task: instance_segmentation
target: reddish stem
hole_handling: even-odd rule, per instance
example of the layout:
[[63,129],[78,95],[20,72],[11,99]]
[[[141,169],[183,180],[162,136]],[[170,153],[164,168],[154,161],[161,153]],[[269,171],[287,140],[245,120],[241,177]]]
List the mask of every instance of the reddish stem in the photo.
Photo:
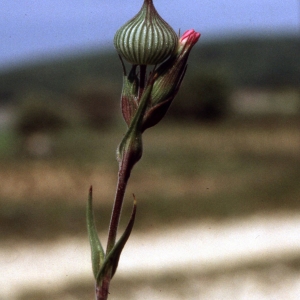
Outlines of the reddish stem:
[[109,287],[111,279],[111,276],[106,276],[103,280],[102,284],[99,288],[99,286],[96,286],[96,300],[107,300],[109,292]]
[[[124,152],[121,161],[119,165],[118,180],[115,198],[110,222],[106,252],[106,255],[108,255],[115,245],[116,241],[118,227],[120,219],[123,203],[125,193],[128,180],[130,176],[131,171],[134,165],[134,161],[132,159],[132,154],[130,150]],[[96,286],[96,300],[106,300],[108,296],[109,292],[109,288],[111,279],[111,274],[109,271],[101,283],[101,286]]]
[[110,223],[106,253],[108,254],[111,251],[115,244],[116,240],[117,231],[119,223],[123,202],[127,184],[133,166],[130,161],[128,152],[125,152],[121,162],[120,161],[118,176],[118,180],[116,193],[112,213]]
[[[120,164],[119,168],[117,188],[111,218],[108,236],[108,240],[107,244],[106,255],[111,251],[115,244],[120,217],[125,193],[128,180],[129,179],[131,170],[134,165],[130,166],[130,160],[128,159],[128,155],[125,154]],[[111,273],[109,272],[105,277],[101,283],[101,286],[96,286],[96,300],[107,300],[111,278]]]

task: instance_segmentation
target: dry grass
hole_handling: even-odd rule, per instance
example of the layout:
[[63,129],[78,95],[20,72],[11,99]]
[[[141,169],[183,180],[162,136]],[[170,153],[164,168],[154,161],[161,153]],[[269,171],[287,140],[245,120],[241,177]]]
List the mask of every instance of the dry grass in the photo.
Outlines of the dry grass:
[[44,201],[51,201],[51,199],[59,199],[70,202],[81,201],[87,197],[87,192],[90,185],[94,185],[97,190],[97,185],[101,186],[100,192],[102,199],[108,199],[111,195],[115,185],[116,175],[109,168],[101,167],[79,167],[75,165],[63,165],[62,163],[42,161],[29,161],[8,166],[0,172],[0,180],[2,184],[0,191],[0,198],[16,202],[20,202],[27,201],[28,199]]

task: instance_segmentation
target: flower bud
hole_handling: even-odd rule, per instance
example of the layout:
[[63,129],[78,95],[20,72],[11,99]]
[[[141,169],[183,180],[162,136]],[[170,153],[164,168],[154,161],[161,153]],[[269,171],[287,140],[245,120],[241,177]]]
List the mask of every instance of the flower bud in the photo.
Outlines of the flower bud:
[[179,40],[178,46],[171,57],[169,59],[159,66],[156,72],[157,78],[154,84],[151,96],[152,100],[152,105],[156,104],[163,101],[172,95],[177,91],[182,80],[184,75],[188,59],[190,52],[193,47],[197,42],[200,37],[200,33],[197,32],[192,29],[186,31]]
[[123,80],[123,85],[121,97],[121,108],[123,116],[124,119],[128,126],[129,126],[138,106],[137,98],[138,94],[138,78],[136,74],[136,65],[134,65],[131,70],[128,76],[124,73]]
[[191,50],[200,37],[200,33],[196,32],[192,29],[185,32],[179,40],[177,48],[171,56],[157,68],[154,74],[155,79],[151,93],[150,103],[143,120],[143,124],[142,131],[157,124],[164,116],[172,102],[178,91],[185,74],[187,66],[187,61]]
[[130,63],[135,65],[154,65],[162,62],[172,54],[178,43],[178,38],[175,32],[160,16],[157,12],[153,4],[152,0],[144,0],[144,4],[138,14],[119,29],[116,33],[114,39],[114,45],[120,55]]

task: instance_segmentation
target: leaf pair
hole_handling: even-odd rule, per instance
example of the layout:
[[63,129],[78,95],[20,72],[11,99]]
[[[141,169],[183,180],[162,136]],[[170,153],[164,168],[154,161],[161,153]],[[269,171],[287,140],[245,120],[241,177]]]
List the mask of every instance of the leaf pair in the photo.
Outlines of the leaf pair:
[[103,280],[107,275],[111,279],[114,275],[118,266],[119,259],[122,251],[131,233],[134,224],[136,212],[136,200],[134,196],[134,201],[133,208],[129,222],[124,232],[118,241],[114,246],[110,252],[105,254],[98,235],[96,228],[94,215],[93,211],[92,194],[92,187],[90,187],[87,208],[86,213],[87,227],[91,250],[92,267],[93,271],[94,277],[97,283],[97,286],[101,286]]

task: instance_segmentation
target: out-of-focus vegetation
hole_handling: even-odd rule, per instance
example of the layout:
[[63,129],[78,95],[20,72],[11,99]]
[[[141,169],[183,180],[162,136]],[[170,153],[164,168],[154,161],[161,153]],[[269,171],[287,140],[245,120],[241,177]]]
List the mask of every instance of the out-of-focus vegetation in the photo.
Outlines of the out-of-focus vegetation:
[[[245,216],[251,214],[294,210],[300,208],[300,194],[299,181],[300,177],[299,158],[300,141],[299,134],[299,121],[283,120],[279,122],[234,120],[212,125],[200,125],[179,123],[161,124],[144,134],[145,149],[143,158],[133,171],[126,198],[123,221],[130,212],[132,201],[131,192],[135,193],[139,203],[138,217],[136,221],[136,231],[154,228],[168,224],[202,220],[206,218],[228,218]],[[1,201],[0,228],[2,239],[19,236],[29,239],[43,239],[66,234],[73,235],[86,234],[84,215],[85,200],[90,183],[94,186],[96,214],[101,217],[99,227],[106,231],[115,190],[117,167],[114,153],[117,145],[124,131],[118,129],[105,132],[91,131],[81,131],[66,132],[55,135],[52,151],[55,155],[41,159],[22,159],[14,155],[1,162],[0,178],[1,182],[0,197]]]

